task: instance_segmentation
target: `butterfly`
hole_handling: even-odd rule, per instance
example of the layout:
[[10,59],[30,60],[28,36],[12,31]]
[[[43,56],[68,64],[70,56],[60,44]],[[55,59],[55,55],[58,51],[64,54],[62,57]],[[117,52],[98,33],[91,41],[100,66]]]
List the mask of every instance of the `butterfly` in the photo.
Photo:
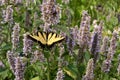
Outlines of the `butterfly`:
[[41,46],[45,46],[49,47],[56,43],[61,41],[64,40],[64,37],[60,35],[55,34],[57,33],[49,32],[37,32],[37,35],[34,34],[30,35],[29,35],[32,39],[41,43],[43,45]]

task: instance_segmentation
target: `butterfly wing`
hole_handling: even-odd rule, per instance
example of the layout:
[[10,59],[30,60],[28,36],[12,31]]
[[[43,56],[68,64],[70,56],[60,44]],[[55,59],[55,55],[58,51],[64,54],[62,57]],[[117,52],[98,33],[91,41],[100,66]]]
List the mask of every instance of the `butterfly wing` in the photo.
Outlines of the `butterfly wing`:
[[50,40],[51,36],[52,38],[53,33],[49,33],[48,36],[48,40]]
[[38,35],[33,35],[35,34],[31,35],[30,36],[30,37],[40,42],[44,45],[46,45],[46,33],[42,33],[38,32]]
[[53,33],[49,33],[48,36],[47,45],[50,46],[51,45],[64,39],[65,38],[60,35],[58,35],[55,33],[51,34]]

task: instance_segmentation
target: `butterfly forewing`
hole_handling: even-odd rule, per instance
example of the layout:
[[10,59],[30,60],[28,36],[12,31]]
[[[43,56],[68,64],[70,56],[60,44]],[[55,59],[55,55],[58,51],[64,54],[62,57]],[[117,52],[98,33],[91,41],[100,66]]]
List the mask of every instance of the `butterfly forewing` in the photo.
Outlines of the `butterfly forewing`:
[[48,46],[51,45],[56,42],[60,41],[64,39],[65,38],[57,35],[58,34],[53,34],[53,36],[48,40],[47,44]]
[[57,36],[54,41],[55,42],[60,41],[64,39],[65,38],[61,36]]
[[30,37],[38,41],[39,41],[39,37],[35,35],[29,35]]
[[43,35],[39,32],[38,33],[38,42],[39,40],[42,44],[46,45],[46,41]]
[[42,33],[45,41],[47,42],[47,34],[44,32]]

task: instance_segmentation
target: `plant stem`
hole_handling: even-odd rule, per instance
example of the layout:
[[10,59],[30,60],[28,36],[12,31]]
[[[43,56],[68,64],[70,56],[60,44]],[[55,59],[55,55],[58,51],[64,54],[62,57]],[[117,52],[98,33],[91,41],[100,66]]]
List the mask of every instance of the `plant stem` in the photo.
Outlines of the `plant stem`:
[[82,71],[81,68],[81,64],[83,61],[84,53],[83,55],[84,51],[84,48],[80,48],[78,53],[77,62],[77,68],[78,72],[77,79],[75,80],[80,80],[81,77],[82,79],[82,73],[84,73],[80,71]]
[[47,57],[47,80],[50,80],[50,70],[49,59]]

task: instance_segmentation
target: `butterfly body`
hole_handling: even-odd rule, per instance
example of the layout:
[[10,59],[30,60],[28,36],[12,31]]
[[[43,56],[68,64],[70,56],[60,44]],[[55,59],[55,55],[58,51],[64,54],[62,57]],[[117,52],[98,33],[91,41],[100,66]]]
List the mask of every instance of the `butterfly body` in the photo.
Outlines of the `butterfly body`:
[[37,32],[37,35],[33,34],[34,35],[29,35],[32,39],[41,43],[43,47],[44,46],[45,46],[49,47],[53,45],[54,43],[62,41],[62,40],[65,38],[60,35],[55,34],[57,33],[49,32],[50,33],[44,32]]

